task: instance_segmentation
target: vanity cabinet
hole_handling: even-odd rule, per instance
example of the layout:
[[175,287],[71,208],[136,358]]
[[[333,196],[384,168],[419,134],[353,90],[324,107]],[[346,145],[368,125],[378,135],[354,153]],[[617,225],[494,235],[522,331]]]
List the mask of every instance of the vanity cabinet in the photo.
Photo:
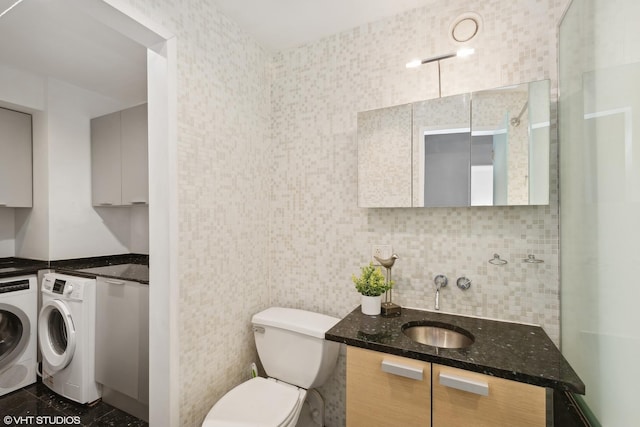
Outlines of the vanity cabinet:
[[429,426],[438,427],[458,427],[463,426],[486,427],[546,427],[546,388],[494,377],[482,374],[364,349],[347,346],[347,402],[346,415],[347,427]]
[[92,119],[91,124],[92,201],[94,206],[103,206],[144,205],[148,204],[148,142],[147,105],[143,104],[138,106]]
[[431,425],[431,364],[429,363],[369,350],[347,346],[347,400],[346,421],[348,427],[387,427],[392,426],[415,427],[426,427]]
[[28,114],[6,109],[0,107],[0,207],[32,207],[32,116]]
[[545,388],[459,369],[433,364],[432,369],[432,399],[433,427],[457,427],[462,426],[493,427],[501,426],[508,427],[514,426],[523,427],[546,427],[546,392]]
[[148,285],[132,281],[97,277],[96,312],[96,339],[95,380],[107,387],[148,405],[148,386],[149,378],[148,365],[149,343],[149,302]]

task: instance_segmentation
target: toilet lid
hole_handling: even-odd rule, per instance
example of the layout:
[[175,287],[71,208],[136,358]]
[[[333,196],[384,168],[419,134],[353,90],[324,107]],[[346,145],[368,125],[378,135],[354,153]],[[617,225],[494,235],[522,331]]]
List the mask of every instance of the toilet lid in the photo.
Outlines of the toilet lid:
[[265,427],[277,427],[290,419],[291,415],[298,407],[301,395],[304,391],[290,385],[280,383],[260,377],[257,377],[243,383],[231,390],[218,401],[209,412],[201,427],[219,427],[242,426]]

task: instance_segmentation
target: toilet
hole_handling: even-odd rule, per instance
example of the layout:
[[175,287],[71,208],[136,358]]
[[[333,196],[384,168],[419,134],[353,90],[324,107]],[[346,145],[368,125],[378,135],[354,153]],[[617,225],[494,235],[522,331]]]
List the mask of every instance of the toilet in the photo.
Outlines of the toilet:
[[272,307],[254,315],[252,321],[254,336],[259,357],[269,378],[257,377],[240,384],[223,396],[211,409],[203,422],[202,427],[228,427],[232,426],[259,427],[295,427],[307,396],[320,395],[314,390],[310,390],[323,384],[334,370],[339,355],[339,343],[324,340],[325,332],[335,325],[340,319],[317,313],[290,308]]

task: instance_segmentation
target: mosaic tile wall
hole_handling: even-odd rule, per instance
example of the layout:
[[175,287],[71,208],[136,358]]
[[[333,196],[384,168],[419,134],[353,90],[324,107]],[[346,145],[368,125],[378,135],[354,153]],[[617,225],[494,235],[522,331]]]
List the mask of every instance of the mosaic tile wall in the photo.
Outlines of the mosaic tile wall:
[[[442,96],[546,78],[552,79],[552,92],[556,91],[556,24],[567,0],[469,1],[433,1],[433,5],[348,31],[296,49],[270,55],[205,0],[127,0],[132,5],[178,37],[178,140],[180,256],[180,426],[199,426],[213,402],[246,377],[246,365],[256,357],[249,325],[251,315],[268,305],[279,304],[343,316],[360,303],[349,277],[369,260],[372,244],[391,244],[401,258],[394,269],[399,304],[430,309],[433,305],[432,276],[443,272],[453,280],[463,274],[474,280],[471,290],[464,294],[452,285],[443,292],[440,303],[444,311],[543,324],[552,339],[558,339],[558,218],[556,161],[552,160],[551,205],[544,207],[431,209],[357,209],[357,163],[356,112],[438,97],[437,69],[434,64],[410,71],[403,67],[409,58],[435,55],[455,50],[458,46],[447,37],[448,28],[455,16],[472,9],[483,17],[482,31],[474,42],[475,56],[442,62]],[[344,426],[344,359],[323,391],[327,400],[329,426]],[[494,267],[486,262],[496,251],[511,262],[506,267]],[[519,262],[530,252],[545,260],[545,265],[530,265]],[[555,160],[557,141],[553,137],[551,156]]]
[[130,0],[131,4],[152,20],[164,26],[178,38],[178,133],[180,317],[179,323],[180,377],[180,422],[181,427],[199,427],[211,406],[230,389],[249,377],[248,364],[257,359],[250,323],[251,316],[269,305],[269,287],[265,251],[268,246],[268,184],[262,172],[269,157],[270,100],[269,87],[269,55],[234,23],[219,14],[211,2],[203,0]]
[[[403,65],[413,57],[428,57],[455,51],[458,46],[448,38],[449,27],[456,15],[473,10],[484,19],[481,32],[473,42],[476,54],[466,59],[442,61],[442,97],[546,78],[552,79],[552,100],[557,96],[557,25],[567,0],[507,1],[477,1],[433,2],[433,6],[422,8],[329,37],[315,43],[276,54],[272,81],[272,125],[273,151],[270,155],[270,238],[272,303],[318,311],[341,317],[359,305],[359,296],[355,291],[349,277],[369,260],[373,244],[391,244],[400,257],[392,273],[397,283],[396,300],[405,306],[433,309],[434,302],[433,276],[444,273],[453,282],[464,274],[474,282],[466,293],[451,284],[440,296],[442,311],[541,324],[556,343],[559,337],[558,219],[555,102],[552,106],[551,197],[550,206],[488,208],[362,209],[357,207],[357,155],[356,118],[358,112],[438,97],[437,66],[433,64],[409,71]],[[328,426],[344,426],[344,362],[341,358],[335,377],[322,389],[328,404]],[[486,263],[496,253],[510,262],[502,268]],[[521,262],[530,253],[545,261],[544,265]]]

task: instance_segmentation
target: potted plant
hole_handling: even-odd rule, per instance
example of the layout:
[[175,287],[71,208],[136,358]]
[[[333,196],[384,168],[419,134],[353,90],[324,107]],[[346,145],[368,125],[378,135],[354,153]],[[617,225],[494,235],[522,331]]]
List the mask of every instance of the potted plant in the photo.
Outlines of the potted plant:
[[356,289],[362,296],[361,309],[363,314],[374,315],[380,314],[381,310],[381,295],[391,288],[392,284],[387,282],[379,267],[375,267],[372,262],[370,264],[361,268],[361,274],[359,278],[352,274],[352,281],[354,282]]

